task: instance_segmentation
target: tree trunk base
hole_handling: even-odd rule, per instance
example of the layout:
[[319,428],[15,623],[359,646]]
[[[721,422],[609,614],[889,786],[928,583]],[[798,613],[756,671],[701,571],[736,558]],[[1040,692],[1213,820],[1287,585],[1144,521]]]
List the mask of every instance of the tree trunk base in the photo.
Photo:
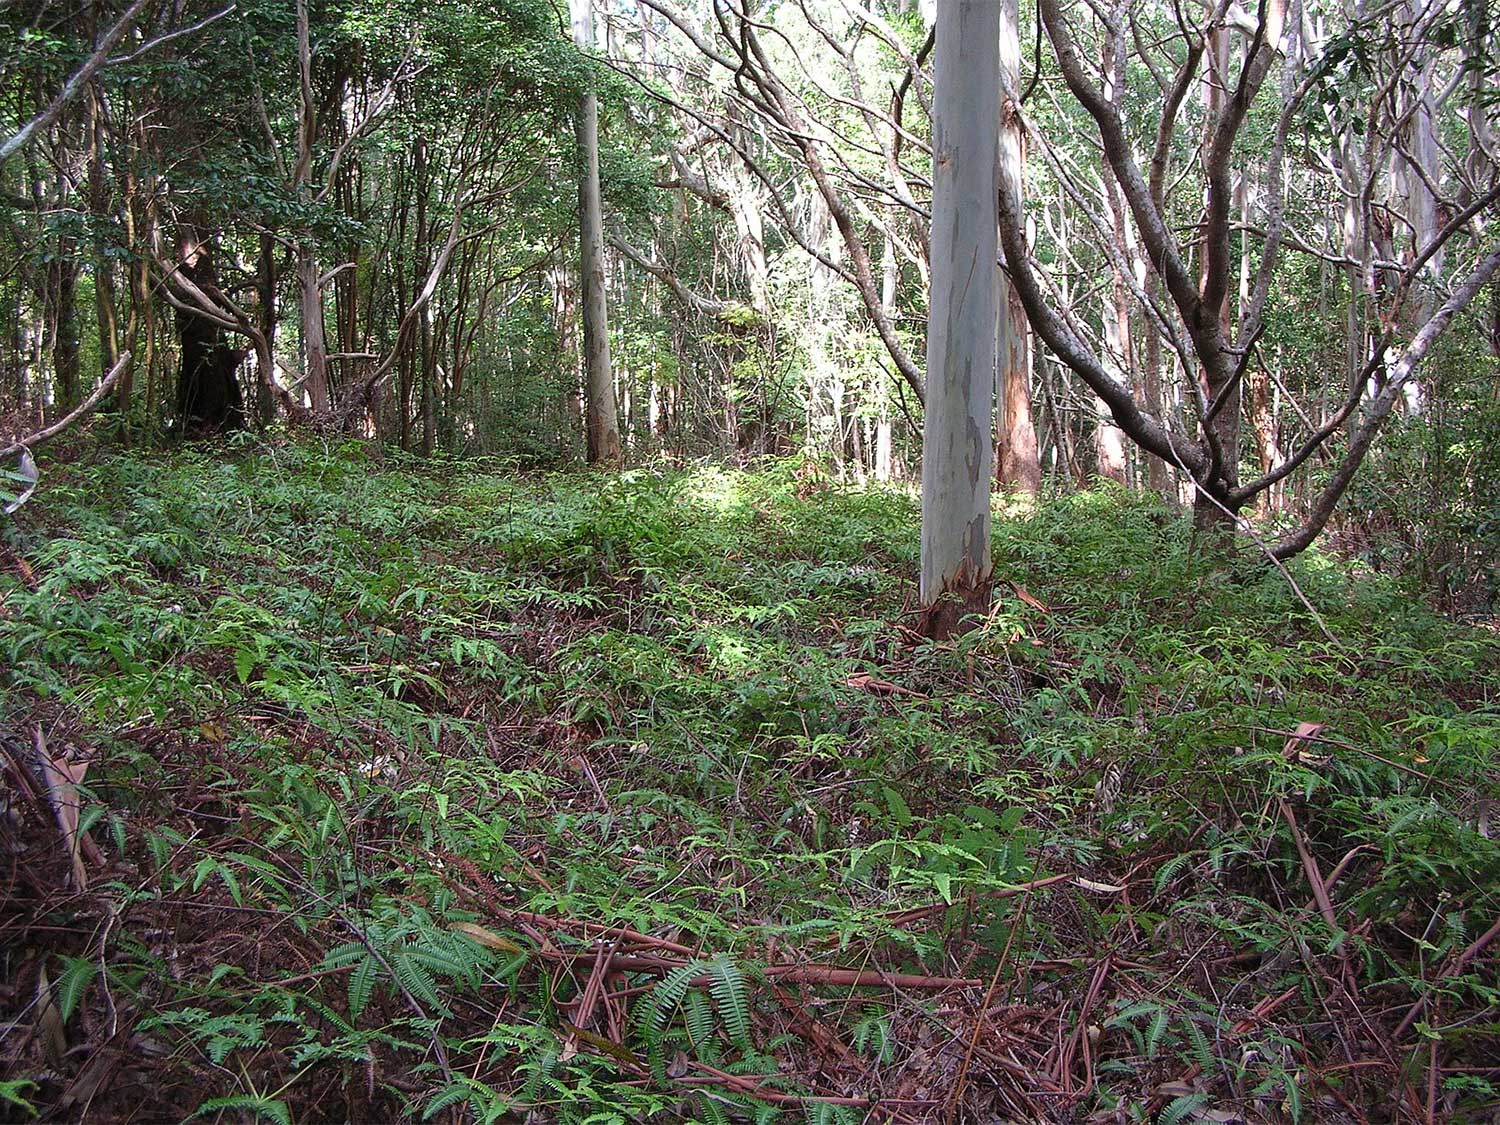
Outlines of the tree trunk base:
[[1200,490],[1195,497],[1193,505],[1193,548],[1195,553],[1218,554],[1232,553],[1236,540],[1238,514],[1221,500],[1216,503],[1214,498]]
[[972,583],[962,576],[950,587],[934,602],[922,610],[916,631],[924,637],[941,641],[963,634],[980,624],[990,611],[992,582]]

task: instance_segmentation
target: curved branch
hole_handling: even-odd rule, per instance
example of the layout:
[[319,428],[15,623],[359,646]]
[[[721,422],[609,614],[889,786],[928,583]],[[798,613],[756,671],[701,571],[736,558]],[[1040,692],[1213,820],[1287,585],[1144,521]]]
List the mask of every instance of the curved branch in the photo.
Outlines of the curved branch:
[[1393,409],[1406,383],[1411,379],[1437,339],[1444,332],[1455,315],[1469,305],[1482,287],[1500,271],[1500,246],[1496,246],[1479,264],[1416,335],[1396,363],[1389,380],[1371,404],[1366,416],[1354,433],[1344,459],[1314,503],[1311,512],[1302,526],[1282,539],[1273,550],[1274,557],[1284,561],[1304,551],[1324,529],[1335,507],[1360,467],[1372,443]]
[[113,387],[130,362],[132,353],[124,351],[114,366],[86,400],[60,420],[24,438],[16,440],[0,449],[0,458],[8,457],[27,449],[40,445],[68,429],[75,423],[92,412]]
[[1023,304],[1032,327],[1054,353],[1076,373],[1108,407],[1117,425],[1140,446],[1166,461],[1183,465],[1195,476],[1208,467],[1202,448],[1173,433],[1158,419],[1142,411],[1129,389],[1108,373],[1103,364],[1048,303],[1032,268],[1024,237],[1024,221],[1014,187],[1002,176],[999,193],[999,229],[1005,255],[1005,269]]

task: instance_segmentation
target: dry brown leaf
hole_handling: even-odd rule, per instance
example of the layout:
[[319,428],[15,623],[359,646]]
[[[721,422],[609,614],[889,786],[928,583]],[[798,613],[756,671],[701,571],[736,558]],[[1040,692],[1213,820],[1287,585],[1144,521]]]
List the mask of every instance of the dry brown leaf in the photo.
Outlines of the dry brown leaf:
[[477,924],[466,922],[460,922],[450,925],[454,932],[460,933],[486,948],[504,952],[518,954],[528,952],[525,948],[515,942]]
[[44,966],[38,969],[36,1028],[49,1064],[56,1070],[61,1070],[67,1047],[66,1035],[60,1012],[56,1005],[52,994],[51,985]]
[[1326,762],[1328,758],[1315,755],[1310,752],[1311,743],[1323,730],[1326,724],[1319,722],[1305,721],[1300,723],[1292,734],[1287,738],[1283,752],[1288,761],[1301,761],[1319,764]]
[[1078,876],[1073,882],[1080,888],[1091,892],[1103,894],[1116,894],[1123,893],[1126,888],[1122,886],[1093,881]]
[[1050,615],[1051,611],[1047,605],[1038,599],[1027,590],[1015,582],[1011,582],[1010,584],[1017,597],[1025,604],[1045,615]]
[[34,742],[38,761],[48,788],[49,797],[70,856],[73,888],[79,891],[87,889],[87,876],[81,857],[81,841],[79,832],[80,806],[77,785],[82,782],[88,768],[88,762],[73,762],[66,753],[55,758],[48,752],[42,731],[39,725],[34,731]]
[[859,690],[864,690],[876,695],[903,695],[922,698],[921,693],[886,680],[879,679],[863,672],[853,674],[846,678],[846,686]]

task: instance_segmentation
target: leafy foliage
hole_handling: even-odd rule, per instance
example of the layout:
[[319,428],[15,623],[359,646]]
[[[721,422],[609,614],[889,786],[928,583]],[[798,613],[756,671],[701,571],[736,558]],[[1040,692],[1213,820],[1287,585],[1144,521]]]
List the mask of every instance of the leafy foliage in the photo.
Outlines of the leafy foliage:
[[[957,1074],[984,988],[926,994],[777,976],[804,966],[988,980],[998,959],[1030,967],[999,1007],[1014,1051],[1040,1069],[1057,1036],[1092,1035],[1097,1080],[1080,1109],[1188,1121],[1204,1107],[1258,1100],[1321,1113],[1320,989],[1347,964],[1391,1030],[1405,1011],[1456,1067],[1483,1056],[1496,995],[1490,956],[1453,968],[1500,909],[1500,846],[1480,830],[1495,789],[1497,642],[1488,634],[1447,624],[1381,581],[1313,556],[1294,575],[1337,640],[1328,640],[1275,572],[1195,559],[1186,534],[1153,503],[1113,492],[1060,499],[997,524],[998,607],[985,626],[945,645],[914,644],[901,622],[917,550],[915,509],[904,493],[844,488],[791,460],[751,473],[712,469],[520,475],[497,464],[414,464],[352,442],[120,455],[64,468],[4,532],[11,565],[0,578],[1,729],[89,755],[83,815],[102,856],[88,865],[104,923],[69,899],[34,897],[0,932],[41,949],[65,1034],[83,1042],[114,1012],[139,1049],[101,1099],[301,1121],[313,1104],[355,1117],[500,1120],[533,1107],[563,1121],[860,1119],[842,1091],[864,1094],[925,1066]],[[1061,1113],[1063,1098],[1020,1084],[979,1051],[963,1098],[973,1114]],[[13,1057],[4,1097],[56,1117],[63,1088],[36,1057]],[[49,809],[0,829],[33,832],[34,886],[66,880]],[[1352,1070],[1339,1096],[1377,1106],[1408,1078]],[[1312,905],[1299,843],[1333,886],[1334,927]],[[590,1011],[582,1002],[601,948],[625,960]],[[1482,1080],[1444,1086],[1455,1111],[1494,1099]],[[1061,874],[1086,879],[1018,893],[1017,884]]]

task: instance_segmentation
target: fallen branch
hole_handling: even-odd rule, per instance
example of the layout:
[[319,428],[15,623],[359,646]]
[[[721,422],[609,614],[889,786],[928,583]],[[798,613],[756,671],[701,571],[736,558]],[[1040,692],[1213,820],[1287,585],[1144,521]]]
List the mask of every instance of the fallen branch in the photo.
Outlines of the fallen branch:
[[1284,799],[1279,802],[1281,813],[1287,824],[1320,913],[1329,927],[1337,933],[1340,929],[1325,882],[1314,858],[1307,847],[1292,810]]
[[71,412],[51,425],[0,449],[0,457],[8,457],[43,443],[63,432],[80,419],[93,411],[104,397],[113,387],[131,359],[131,353],[127,351],[122,353],[118,361],[88,398]]

